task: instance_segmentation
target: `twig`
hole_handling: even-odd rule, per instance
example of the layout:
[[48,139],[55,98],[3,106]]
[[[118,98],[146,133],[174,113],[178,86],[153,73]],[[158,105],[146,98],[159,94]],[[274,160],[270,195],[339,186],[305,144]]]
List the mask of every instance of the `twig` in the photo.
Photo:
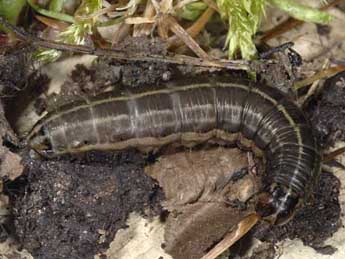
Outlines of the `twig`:
[[210,0],[203,0],[203,2],[204,2],[210,7],[216,11],[219,11],[219,9],[216,3],[214,2],[216,1]]
[[93,12],[93,13],[86,16],[80,17],[83,19],[92,19],[108,13],[117,10],[115,9],[121,6],[121,4],[119,3],[115,4],[113,4],[101,9],[96,11],[97,12]]
[[4,18],[0,16],[0,23],[15,33],[17,37],[26,42],[38,47],[61,50],[62,51],[68,51],[99,56],[107,56],[119,60],[160,62],[165,63],[184,65],[191,65],[205,67],[234,70],[242,70],[247,71],[251,70],[251,62],[243,60],[203,60],[201,59],[183,55],[155,55],[151,54],[145,55],[142,53],[129,53],[123,50],[117,49],[110,49],[94,48],[86,46],[78,45],[65,44],[47,40],[34,36],[19,28],[7,22]]
[[[187,33],[193,38],[195,38],[205,26],[209,19],[211,18],[215,11],[213,8],[210,7],[205,10],[205,11],[197,20],[193,25],[186,29]],[[168,48],[175,48],[180,46],[181,44],[182,46],[183,41],[179,39],[178,38],[176,35],[173,36],[167,39]]]
[[162,20],[166,23],[171,31],[175,34],[200,58],[208,60],[209,58],[208,54],[204,51],[194,39],[185,31],[183,27],[179,25],[179,24],[172,16],[168,15],[164,15],[163,17],[162,15]]
[[238,223],[237,228],[237,229],[229,233],[224,237],[222,241],[217,244],[214,248],[201,258],[202,259],[214,259],[216,258],[241,238],[258,222],[259,218],[260,217],[256,214],[251,214]]
[[[306,94],[300,98],[299,97],[298,103],[302,106],[304,105],[309,98],[310,96],[314,95],[318,88],[320,81],[321,78],[313,78],[315,79],[312,84],[310,88],[308,90],[307,94]],[[329,61],[327,58],[322,67],[322,71],[327,69],[325,68],[329,66]],[[308,77],[307,79],[309,79]]]
[[[136,24],[138,25],[134,25],[133,32],[133,37],[147,36],[150,35],[151,31],[153,25],[151,24]],[[155,14],[155,10],[153,5],[151,1],[149,0],[148,0],[146,4],[145,10],[143,16],[144,17],[153,19]]]
[[333,76],[338,73],[344,71],[345,71],[345,65],[339,65],[341,66],[337,66],[322,70],[316,73],[312,76],[302,80],[298,81],[294,84],[294,88],[297,90],[307,86],[320,79]]
[[345,146],[344,146],[326,154],[325,153],[322,160],[325,164],[325,162],[328,162],[332,160],[339,155],[345,153]]
[[157,31],[160,38],[164,40],[167,40],[169,36],[169,29],[168,25],[162,17],[163,16],[165,16],[162,13],[158,13],[156,17],[157,21]]
[[39,21],[46,25],[47,26],[59,31],[62,31],[67,29],[67,28],[71,25],[65,22],[54,19],[44,16],[39,15],[35,15],[35,18]]
[[131,25],[124,23],[122,23],[113,35],[112,39],[111,40],[111,46],[113,47],[115,46],[123,40],[128,34],[129,36],[130,30]]

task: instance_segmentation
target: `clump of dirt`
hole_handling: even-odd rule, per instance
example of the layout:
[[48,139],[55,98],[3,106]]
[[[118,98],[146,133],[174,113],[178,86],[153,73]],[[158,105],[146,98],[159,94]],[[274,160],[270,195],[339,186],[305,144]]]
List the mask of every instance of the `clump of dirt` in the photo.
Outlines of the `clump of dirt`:
[[[161,81],[166,81],[170,79],[171,75],[170,69],[168,64],[160,62],[136,62],[132,61],[124,62],[118,61],[110,57],[98,57],[89,69],[82,65],[78,65],[72,73],[71,78],[66,81],[62,88],[62,94],[96,94],[101,92],[108,87],[113,88],[117,85],[132,87],[138,87],[142,85],[154,85]],[[133,52],[140,53],[144,56],[148,54],[152,54],[166,55],[167,52],[165,44],[161,41],[153,39],[143,38],[128,38],[118,46],[118,49],[124,50],[129,53]]]
[[62,86],[61,91],[62,95],[95,95],[103,91],[108,87],[114,87],[115,84],[120,82],[121,76],[120,70],[121,72],[120,66],[113,66],[108,63],[110,62],[104,59],[101,63],[98,59],[88,68],[82,64],[78,64],[72,72],[70,77],[66,80]]
[[321,253],[331,253],[335,251],[328,247],[324,247],[324,241],[337,231],[341,226],[341,210],[338,198],[339,194],[340,182],[332,173],[322,172],[318,186],[314,190],[312,198],[306,204],[302,209],[297,212],[293,220],[287,224],[282,226],[269,226],[265,224],[259,225],[252,230],[253,236],[263,241],[274,243],[289,238],[290,240],[297,238],[301,239],[305,245],[311,246]]
[[[50,80],[47,76],[40,73],[40,71],[36,70],[28,77],[24,88],[17,92],[14,96],[10,98],[4,99],[5,104],[4,106],[6,118],[11,126],[16,129],[15,125],[16,125],[18,118],[23,117],[25,121],[29,121],[32,119],[30,115],[25,112],[25,108],[28,106],[35,100],[34,108],[37,114],[41,114],[47,107],[45,101],[41,98],[36,98],[47,90]],[[11,75],[15,77],[17,75]]]
[[331,78],[326,81],[323,88],[322,93],[316,104],[312,110],[312,122],[319,135],[319,139],[320,139],[324,146],[329,146],[334,144],[337,140],[341,141],[345,141],[345,106],[344,102],[345,98],[345,72],[342,72]]
[[22,177],[13,182],[8,188],[16,187],[17,191],[12,196],[14,222],[17,236],[23,246],[36,258],[93,258],[95,254],[106,250],[118,229],[126,227],[125,223],[130,212],[135,211],[144,214],[159,214],[161,210],[159,203],[163,196],[157,184],[143,172],[143,160],[139,154],[132,152],[122,154],[114,153],[103,153],[95,152],[80,158],[43,161],[27,159],[26,169]]
[[[266,85],[273,87],[278,89],[286,94],[295,94],[293,90],[293,85],[295,81],[298,76],[298,68],[302,63],[301,57],[292,48],[291,44],[287,43],[272,49],[261,52],[261,59],[252,63],[252,68],[257,72],[258,80]],[[271,60],[266,60],[263,58],[271,58]],[[294,95],[293,98],[297,97]]]
[[26,86],[28,79],[30,75],[33,71],[32,66],[32,61],[30,60],[31,52],[30,48],[23,46],[19,48],[17,47],[2,49],[0,55],[0,96],[10,96],[15,94]]

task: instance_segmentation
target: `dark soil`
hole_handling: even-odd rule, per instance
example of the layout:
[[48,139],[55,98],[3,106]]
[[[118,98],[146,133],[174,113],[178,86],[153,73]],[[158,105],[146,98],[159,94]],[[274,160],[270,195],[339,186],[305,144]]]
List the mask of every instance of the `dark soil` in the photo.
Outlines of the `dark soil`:
[[[231,248],[231,256],[228,258],[263,259],[273,259],[276,255],[274,245],[281,240],[290,239],[292,240],[297,238],[301,239],[304,244],[312,247],[320,253],[330,255],[336,251],[336,248],[328,245],[324,246],[324,241],[333,235],[342,225],[341,218],[341,210],[338,198],[339,194],[340,182],[333,174],[329,173],[323,172],[320,179],[319,186],[313,191],[313,196],[296,214],[293,220],[282,226],[272,226],[263,222],[255,227],[243,238]],[[252,256],[247,256],[246,254],[253,240],[253,236],[263,242],[265,242],[254,248]]]
[[92,153],[82,158],[71,160],[71,159],[43,161],[29,159],[25,173],[7,188],[16,186],[17,192],[12,197],[14,222],[16,229],[16,234],[22,245],[36,258],[66,258],[71,259],[84,258],[93,258],[95,254],[103,251],[108,248],[117,230],[126,226],[126,220],[130,212],[160,214],[160,204],[163,195],[156,183],[143,173],[143,159],[139,154],[132,152],[120,154],[114,153]]
[[29,77],[32,71],[32,64],[30,60],[30,54],[31,52],[29,48],[23,45],[11,48],[1,48],[0,51],[0,96],[11,96],[22,90],[26,86]]
[[[71,78],[65,82],[62,91],[63,94],[96,94],[108,87],[112,87],[119,85],[135,88],[144,85],[154,85],[161,81],[165,81],[170,79],[171,71],[173,68],[167,64],[150,62],[121,62],[111,58],[105,57],[98,57],[89,69],[82,65],[78,65],[72,73]],[[149,53],[154,54],[165,55],[166,53],[165,45],[159,40],[143,38],[128,38],[117,48],[122,49],[128,52],[134,51],[145,55]]]
[[320,141],[325,147],[332,145],[337,141],[345,141],[345,76],[345,72],[342,72],[331,78],[326,81],[320,97],[311,106],[310,110],[313,125],[319,135]]
[[310,201],[306,202],[305,206],[297,212],[293,220],[287,224],[282,226],[269,226],[266,224],[259,225],[252,230],[253,236],[263,241],[274,243],[289,238],[290,240],[297,238],[301,239],[305,245],[311,246],[321,253],[333,253],[335,248],[325,247],[324,246],[323,242],[339,229],[341,227],[342,223],[340,219],[341,214],[341,210],[338,198],[339,194],[340,182],[332,173],[322,172],[319,183],[319,186],[314,190],[313,195]]

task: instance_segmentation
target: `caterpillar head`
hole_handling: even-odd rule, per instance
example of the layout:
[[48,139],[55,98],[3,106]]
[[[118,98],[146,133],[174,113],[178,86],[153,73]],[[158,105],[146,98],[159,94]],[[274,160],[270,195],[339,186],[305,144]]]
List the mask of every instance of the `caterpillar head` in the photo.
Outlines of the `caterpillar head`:
[[296,208],[299,203],[299,197],[294,193],[290,190],[284,186],[277,184],[272,184],[267,191],[260,193],[258,199],[256,206],[256,212],[265,220],[275,225],[282,225],[286,223],[293,218]]

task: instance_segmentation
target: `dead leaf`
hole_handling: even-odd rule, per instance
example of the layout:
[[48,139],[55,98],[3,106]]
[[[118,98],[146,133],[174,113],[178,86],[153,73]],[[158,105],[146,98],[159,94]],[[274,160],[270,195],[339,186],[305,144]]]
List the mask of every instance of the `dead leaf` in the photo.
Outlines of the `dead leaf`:
[[248,215],[254,212],[253,203],[244,204],[246,200],[254,194],[258,187],[258,180],[249,174],[246,174],[241,178],[235,180],[234,176],[248,167],[247,154],[237,149],[218,148],[209,150],[203,150],[192,152],[185,152],[163,156],[153,165],[146,167],[146,172],[158,181],[165,193],[167,201],[163,205],[171,212],[167,220],[165,234],[165,250],[176,259],[200,258],[229,231],[235,231],[238,223]]

